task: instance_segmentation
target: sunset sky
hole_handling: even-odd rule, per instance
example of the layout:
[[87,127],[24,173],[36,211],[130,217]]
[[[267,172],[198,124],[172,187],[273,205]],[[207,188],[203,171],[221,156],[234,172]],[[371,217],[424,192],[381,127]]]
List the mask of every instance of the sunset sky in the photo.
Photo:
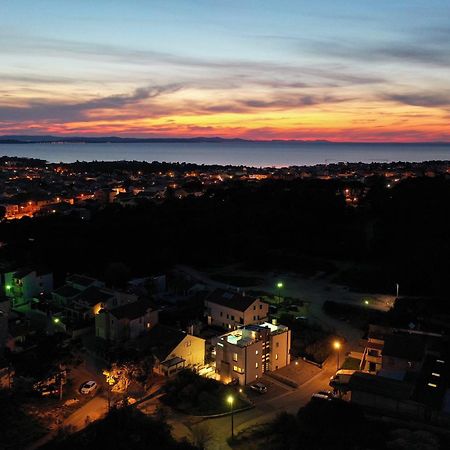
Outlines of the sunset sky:
[[260,139],[325,139],[341,141],[450,141],[450,0],[309,0],[75,0],[0,0],[0,134],[106,135],[159,137],[215,136]]

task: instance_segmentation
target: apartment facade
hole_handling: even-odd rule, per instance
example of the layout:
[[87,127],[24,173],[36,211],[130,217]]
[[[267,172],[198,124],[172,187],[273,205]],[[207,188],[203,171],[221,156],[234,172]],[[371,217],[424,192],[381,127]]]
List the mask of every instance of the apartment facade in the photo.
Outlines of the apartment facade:
[[248,296],[243,293],[229,291],[221,289],[216,289],[205,299],[205,313],[209,325],[218,326],[227,330],[234,330],[240,327],[252,324],[260,324],[266,322],[268,317],[269,305],[258,298]]
[[109,341],[122,342],[136,338],[148,331],[158,323],[158,311],[152,307],[149,301],[143,299],[134,302],[125,304],[112,309],[102,309],[95,316],[95,320],[96,336]]
[[53,275],[51,272],[28,269],[22,269],[12,272],[5,273],[2,280],[5,288],[5,293],[7,297],[11,298],[13,308],[28,305],[34,297],[50,293],[53,289]]
[[290,360],[291,332],[286,326],[267,323],[257,325],[248,325],[221,336],[217,339],[215,349],[216,371],[220,376],[221,381],[228,383],[237,378],[240,385],[244,385],[255,382],[267,371],[275,371],[289,364]]

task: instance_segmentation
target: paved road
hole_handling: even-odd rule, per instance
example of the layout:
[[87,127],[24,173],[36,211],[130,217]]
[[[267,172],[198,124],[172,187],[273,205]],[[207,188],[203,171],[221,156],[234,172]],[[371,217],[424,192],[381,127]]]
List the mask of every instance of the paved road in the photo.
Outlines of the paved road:
[[[336,368],[334,357],[326,364],[321,371],[296,389],[289,388],[278,390],[279,395],[270,398],[270,393],[255,398],[255,408],[234,414],[234,431],[237,433],[247,428],[252,426],[269,422],[276,417],[276,415],[284,411],[295,414],[299,408],[307,404],[314,393],[320,390],[327,390],[331,388],[328,385],[330,377],[335,373]],[[211,439],[207,445],[207,450],[231,450],[226,441],[231,433],[231,420],[230,416],[212,419],[201,420],[185,416],[175,416],[171,422],[174,427],[174,433],[177,438],[191,438],[190,430],[196,426],[208,427],[207,428],[211,434]]]

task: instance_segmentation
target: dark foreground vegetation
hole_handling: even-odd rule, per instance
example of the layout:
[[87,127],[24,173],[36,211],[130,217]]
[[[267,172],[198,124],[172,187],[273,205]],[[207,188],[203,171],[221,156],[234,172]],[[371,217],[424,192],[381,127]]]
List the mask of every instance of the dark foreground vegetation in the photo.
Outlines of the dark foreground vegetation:
[[344,181],[304,180],[282,181],[272,180],[259,183],[232,183],[210,191],[200,198],[169,199],[161,204],[145,202],[136,207],[124,207],[113,204],[97,211],[89,222],[70,217],[43,217],[0,224],[0,237],[7,245],[2,248],[2,259],[20,264],[45,264],[62,277],[67,272],[85,272],[118,282],[130,276],[162,271],[176,263],[196,264],[203,267],[213,264],[241,262],[258,269],[300,270],[310,261],[344,260],[353,262],[355,268],[339,275],[343,281],[360,288],[394,292],[395,283],[399,282],[403,293],[434,295],[446,293],[450,248],[450,180],[438,177],[407,179],[388,189],[384,178],[376,178],[370,181],[358,207],[347,206],[341,191],[345,186]]
[[116,410],[112,410],[104,419],[94,422],[84,429],[74,434],[67,434],[63,432],[52,442],[42,447],[42,450],[78,450],[82,448],[86,450],[113,449],[122,450],[134,449],[139,450],[194,450],[198,448],[185,441],[177,442],[171,435],[169,426],[162,420],[153,418],[145,415],[135,408],[124,408]]
[[245,431],[239,436],[233,446],[236,449],[294,450],[354,450],[358,449],[375,450],[389,449],[394,450],[418,449],[425,450],[436,450],[445,448],[448,443],[444,438],[425,431],[412,431],[394,424],[380,421],[369,420],[358,407],[347,402],[337,400],[331,401],[318,401],[311,402],[299,410],[297,415],[282,413],[272,422],[264,426],[258,427],[251,432]]

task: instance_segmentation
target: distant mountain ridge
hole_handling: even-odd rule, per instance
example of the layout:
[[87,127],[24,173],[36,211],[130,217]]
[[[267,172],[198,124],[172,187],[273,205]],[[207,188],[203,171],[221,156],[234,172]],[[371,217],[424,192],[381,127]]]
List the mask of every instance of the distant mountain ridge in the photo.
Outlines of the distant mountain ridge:
[[315,141],[293,140],[289,141],[281,140],[253,140],[237,138],[207,137],[179,138],[139,138],[110,136],[94,137],[72,136],[32,135],[0,135],[0,143],[87,143],[173,143],[199,143],[244,142],[329,142],[327,141]]
[[128,144],[139,143],[225,143],[229,142],[254,143],[283,143],[316,144],[332,144],[336,145],[343,144],[364,144],[381,145],[385,144],[396,145],[401,145],[405,144],[412,145],[450,145],[450,142],[441,141],[422,142],[340,142],[325,140],[285,140],[279,139],[265,140],[234,138],[210,137],[176,138],[140,138],[109,136],[96,137],[82,136],[64,136],[42,135],[0,135],[0,144],[19,144],[42,143],[87,143],[91,144],[98,143],[124,143]]

